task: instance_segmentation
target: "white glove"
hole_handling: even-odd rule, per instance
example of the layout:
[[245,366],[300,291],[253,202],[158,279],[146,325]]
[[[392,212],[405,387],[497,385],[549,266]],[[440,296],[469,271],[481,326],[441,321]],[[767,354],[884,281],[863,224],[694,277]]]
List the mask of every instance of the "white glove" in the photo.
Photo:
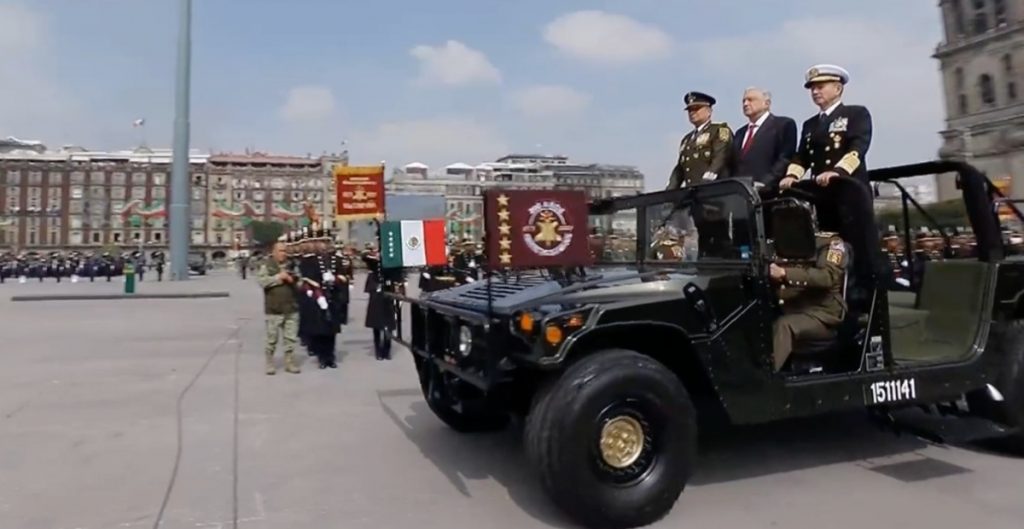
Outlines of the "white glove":
[[327,271],[323,273],[322,278],[324,283],[329,283],[334,282],[335,278],[334,274],[329,271]]
[[475,282],[475,279],[471,277],[467,277],[467,282],[470,283]]
[[326,310],[328,307],[325,297],[321,296],[320,295],[317,299],[317,303],[319,307],[323,310]]
[[705,172],[702,178],[705,181],[712,181],[716,180],[718,175],[715,173],[708,171],[710,172]]

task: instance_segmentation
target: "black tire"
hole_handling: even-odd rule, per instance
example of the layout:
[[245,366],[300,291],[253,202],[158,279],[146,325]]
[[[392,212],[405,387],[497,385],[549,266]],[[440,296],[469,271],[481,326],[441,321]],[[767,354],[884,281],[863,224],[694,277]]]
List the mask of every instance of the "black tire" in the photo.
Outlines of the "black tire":
[[994,401],[985,389],[968,395],[969,408],[971,412],[1011,428],[1017,429],[1016,433],[996,441],[1001,448],[1013,453],[1024,455],[1024,321],[1013,321],[1003,331],[992,337],[989,350],[984,354],[999,354],[1005,356],[1006,364],[993,385],[1003,397],[1002,401]]
[[[545,489],[559,508],[587,528],[630,528],[651,524],[664,517],[673,507],[692,474],[697,455],[697,429],[696,412],[688,393],[678,378],[662,364],[649,357],[628,350],[605,350],[579,360],[549,387],[542,387],[536,396],[526,426],[525,439],[528,456],[539,472]],[[617,424],[620,436],[602,435],[606,428],[613,429]]]
[[416,364],[419,374],[421,389],[429,409],[443,422],[452,429],[461,433],[473,433],[499,431],[505,428],[509,421],[509,415],[495,408],[482,393],[474,388],[464,387],[463,393],[475,398],[456,398],[451,389],[451,384],[461,384],[452,380],[431,362],[417,357]]

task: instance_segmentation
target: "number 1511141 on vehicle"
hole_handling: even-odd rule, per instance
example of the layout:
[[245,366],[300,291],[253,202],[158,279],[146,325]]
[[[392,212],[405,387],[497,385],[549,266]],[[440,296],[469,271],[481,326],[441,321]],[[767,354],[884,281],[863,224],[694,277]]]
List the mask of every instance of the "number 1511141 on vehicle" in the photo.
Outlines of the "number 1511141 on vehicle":
[[916,388],[916,380],[912,378],[906,379],[883,381],[879,381],[872,384],[866,388],[866,395],[868,403],[874,405],[904,401],[917,399]]

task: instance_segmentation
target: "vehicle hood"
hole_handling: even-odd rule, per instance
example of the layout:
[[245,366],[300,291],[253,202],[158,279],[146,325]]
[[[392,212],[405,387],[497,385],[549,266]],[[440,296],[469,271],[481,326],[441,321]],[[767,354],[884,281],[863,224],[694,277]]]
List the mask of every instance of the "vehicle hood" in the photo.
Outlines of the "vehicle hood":
[[675,273],[663,278],[641,280],[637,272],[623,272],[612,274],[606,274],[595,280],[565,285],[549,278],[539,276],[500,278],[476,282],[426,294],[421,299],[439,304],[450,305],[469,310],[487,311],[490,304],[490,310],[497,314],[510,314],[526,308],[543,308],[547,306],[557,311],[562,305],[581,305],[647,298],[654,300],[672,299],[682,297],[683,287],[690,282],[705,289],[709,278],[704,275]]

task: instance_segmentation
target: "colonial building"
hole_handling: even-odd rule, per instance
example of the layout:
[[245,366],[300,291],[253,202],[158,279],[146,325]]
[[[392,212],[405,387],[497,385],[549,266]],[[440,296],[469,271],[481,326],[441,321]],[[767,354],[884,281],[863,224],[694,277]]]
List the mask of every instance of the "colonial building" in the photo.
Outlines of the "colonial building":
[[[635,167],[595,164],[575,164],[562,156],[523,155],[511,154],[495,161],[474,165],[455,163],[438,172],[432,172],[428,166],[420,163],[412,163],[394,170],[386,188],[389,194],[441,196],[445,198],[449,234],[455,237],[466,237],[479,240],[483,233],[483,191],[492,188],[515,189],[576,189],[585,191],[591,199],[638,194],[643,192],[645,178]],[[593,222],[605,230],[626,233],[635,229],[636,216],[625,211],[604,222]]]
[[[938,156],[948,159],[965,159],[986,173],[995,182],[1008,182],[1016,175],[1024,175],[1024,95],[1021,91],[1024,80],[1024,0],[941,0],[939,4],[944,22],[945,40],[937,46],[934,56],[939,62],[942,73],[946,105],[947,127],[941,133],[944,142]],[[943,200],[959,197],[952,178],[939,178],[938,199]],[[1008,185],[1014,197],[1024,197],[1024,184],[1017,182]]]
[[[0,249],[49,251],[66,249],[95,250],[112,247],[123,249],[166,250],[168,245],[168,205],[170,198],[171,151],[140,148],[133,151],[95,152],[76,147],[66,147],[56,152],[38,148],[7,149],[0,153]],[[330,175],[334,164],[347,164],[347,155],[314,158],[283,157],[249,153],[208,155],[193,151],[190,156],[190,221],[192,250],[204,252],[215,258],[225,256],[236,243],[247,244],[246,224],[252,220],[278,221],[297,226],[304,202],[311,202],[325,220],[333,219],[334,203],[333,180]]]

